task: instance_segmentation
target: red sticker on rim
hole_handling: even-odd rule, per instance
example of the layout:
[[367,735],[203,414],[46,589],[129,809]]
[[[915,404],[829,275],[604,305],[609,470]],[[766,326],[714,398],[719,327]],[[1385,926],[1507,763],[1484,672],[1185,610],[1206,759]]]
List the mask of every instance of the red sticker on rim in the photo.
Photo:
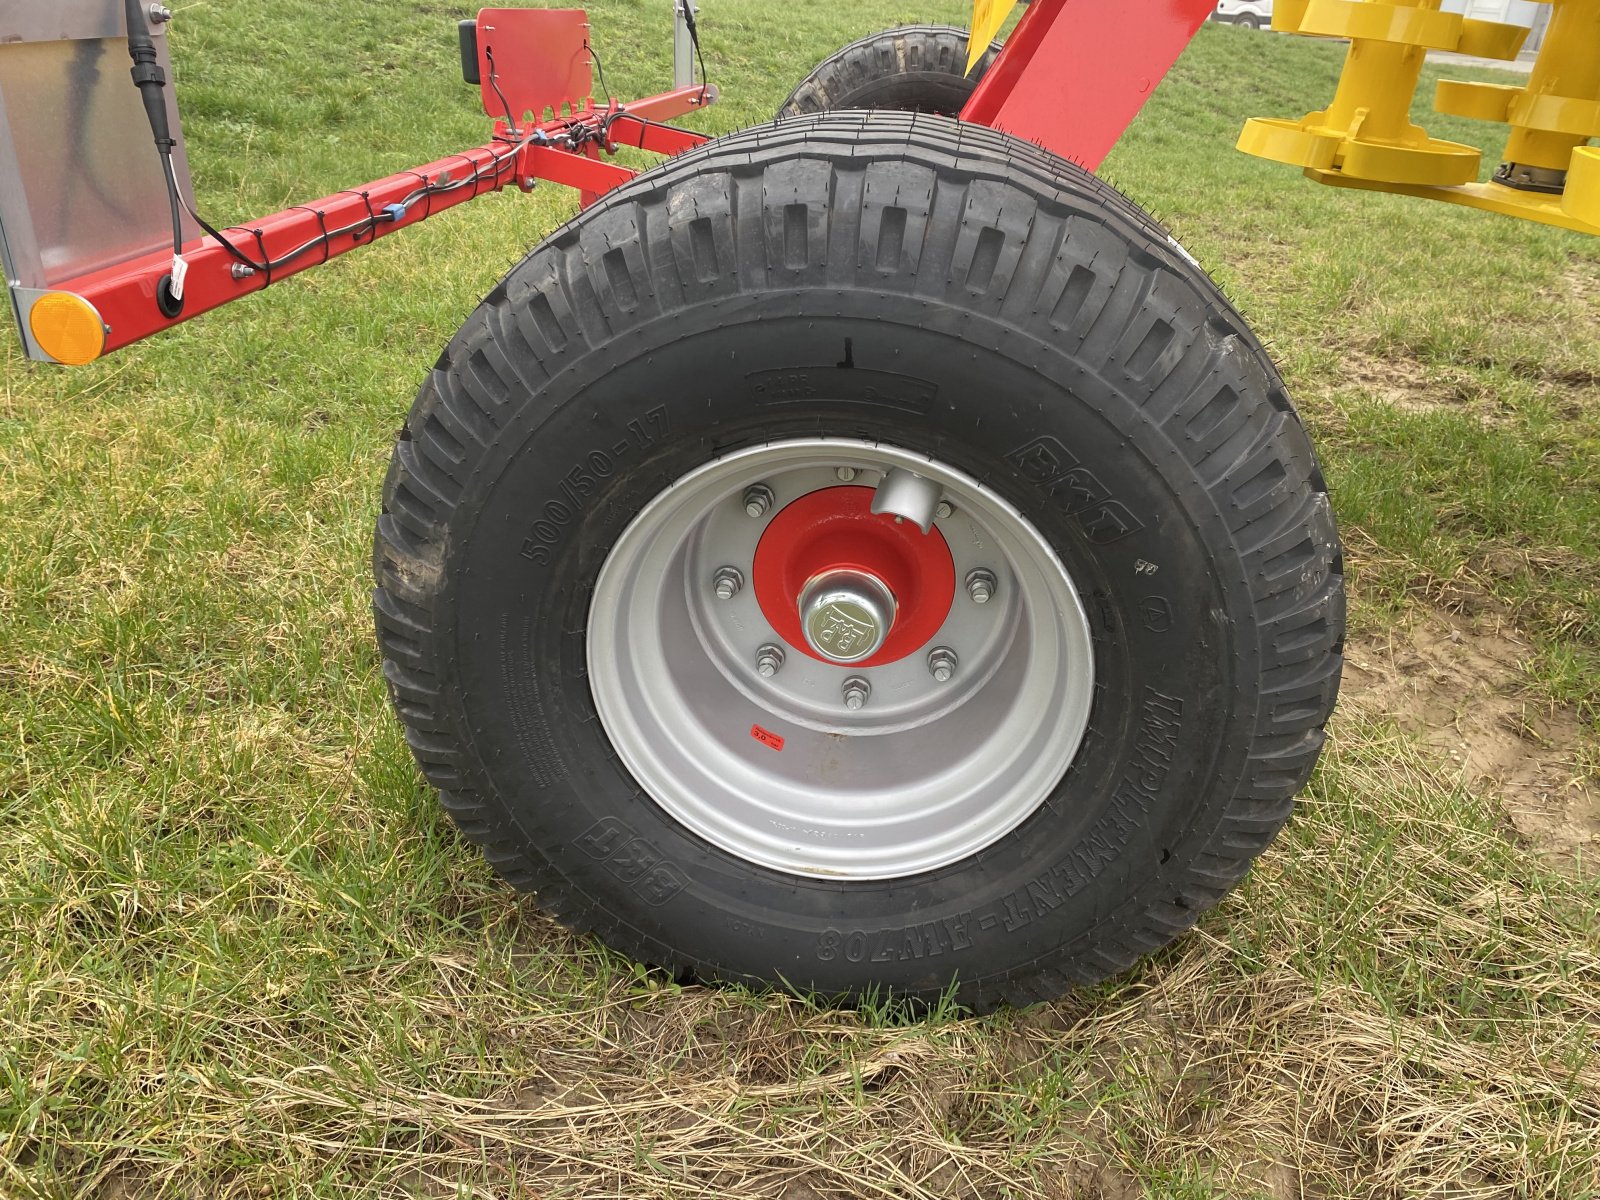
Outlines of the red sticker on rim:
[[785,739],[779,735],[765,729],[758,725],[752,725],[751,730],[752,737],[776,751],[782,751],[785,744]]

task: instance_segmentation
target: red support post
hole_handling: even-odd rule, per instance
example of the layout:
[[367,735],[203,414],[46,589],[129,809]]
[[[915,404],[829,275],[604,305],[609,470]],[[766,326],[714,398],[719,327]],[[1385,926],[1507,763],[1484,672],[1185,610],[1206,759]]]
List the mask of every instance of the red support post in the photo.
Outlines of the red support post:
[[1214,8],[1216,0],[1035,0],[963,109],[961,119],[1020,136],[1092,170],[1097,168]]

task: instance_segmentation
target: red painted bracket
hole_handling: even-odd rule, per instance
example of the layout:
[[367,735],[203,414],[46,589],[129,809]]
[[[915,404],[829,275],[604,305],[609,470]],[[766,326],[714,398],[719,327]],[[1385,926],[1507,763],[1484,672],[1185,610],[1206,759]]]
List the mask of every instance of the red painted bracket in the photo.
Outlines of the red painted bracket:
[[481,95],[486,113],[495,118],[505,118],[509,107],[513,125],[542,124],[573,115],[592,106],[592,57],[586,12],[576,9],[487,8],[480,10],[476,21]]

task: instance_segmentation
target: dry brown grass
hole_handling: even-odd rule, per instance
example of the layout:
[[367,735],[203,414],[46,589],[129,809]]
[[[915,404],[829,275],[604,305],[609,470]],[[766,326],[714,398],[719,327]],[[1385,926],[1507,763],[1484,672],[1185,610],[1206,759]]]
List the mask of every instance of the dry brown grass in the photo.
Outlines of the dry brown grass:
[[[1324,778],[1290,840],[1271,851],[1257,876],[1205,929],[1111,988],[1015,1014],[917,1019],[815,1009],[797,1000],[673,986],[650,975],[621,973],[586,1002],[567,995],[574,944],[541,921],[502,904],[476,955],[419,954],[401,929],[377,967],[351,975],[348,996],[289,1030],[268,994],[259,1019],[241,1002],[210,1065],[169,1075],[133,1025],[131,1095],[144,1097],[138,1141],[110,1143],[73,1195],[185,1194],[203,1176],[213,1197],[270,1193],[280,1175],[308,1191],[324,1169],[377,1196],[588,1197],[1041,1197],[1234,1196],[1579,1200],[1600,1185],[1599,940],[1547,881],[1526,873],[1436,760],[1409,738],[1345,717]],[[33,1059],[40,1091],[70,1086],[68,1010],[91,1022],[127,1016],[127,1000],[69,973],[38,981],[30,1004],[11,1010],[2,1029],[7,1044],[55,1048]],[[406,1073],[381,1033],[368,1060],[351,1034],[373,1026],[372,1000],[407,996],[406,1036],[421,1045],[436,1029],[471,1025],[491,1054],[437,1063],[449,1087]],[[311,909],[316,898],[282,891],[282,865],[264,861],[253,889]],[[66,1194],[29,1186],[27,1169],[11,1159],[14,1195]],[[1309,881],[1323,881],[1324,903],[1308,902]]]

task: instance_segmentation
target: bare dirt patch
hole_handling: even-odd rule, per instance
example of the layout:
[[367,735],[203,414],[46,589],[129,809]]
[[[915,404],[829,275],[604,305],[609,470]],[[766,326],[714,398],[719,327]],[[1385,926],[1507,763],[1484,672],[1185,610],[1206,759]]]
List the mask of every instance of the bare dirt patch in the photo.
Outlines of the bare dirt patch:
[[1494,391],[1463,366],[1427,366],[1413,357],[1389,355],[1361,348],[1341,348],[1339,370],[1330,383],[1336,389],[1352,389],[1403,412],[1423,414],[1450,412],[1469,415],[1491,426],[1504,423],[1510,415]]
[[1424,366],[1414,359],[1391,357],[1351,348],[1342,355],[1340,384],[1360,390],[1373,397],[1407,411],[1431,411],[1451,406],[1451,394],[1431,381]]
[[1532,699],[1525,691],[1524,665],[1534,652],[1512,629],[1481,627],[1445,613],[1431,612],[1410,626],[1354,637],[1347,648],[1343,698],[1375,716],[1388,717],[1456,764],[1469,784],[1493,786],[1500,794],[1508,820],[1517,833],[1559,864],[1592,872],[1600,861],[1600,794],[1583,765],[1584,729],[1572,712]]
[[1542,289],[1540,294],[1554,299],[1567,302],[1581,308],[1600,309],[1600,264],[1588,257],[1574,254],[1569,256],[1568,264],[1561,272],[1552,286]]

